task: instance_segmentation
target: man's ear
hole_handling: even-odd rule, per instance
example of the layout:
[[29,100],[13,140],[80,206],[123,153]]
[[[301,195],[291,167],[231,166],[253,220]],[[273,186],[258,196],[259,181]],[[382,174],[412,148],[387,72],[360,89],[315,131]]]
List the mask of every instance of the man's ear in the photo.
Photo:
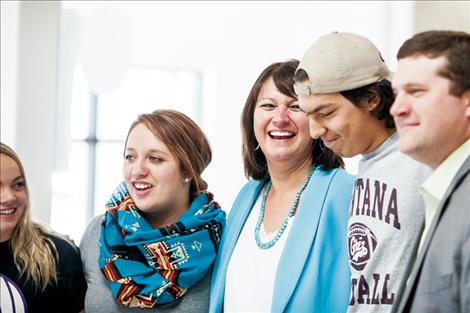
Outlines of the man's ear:
[[465,106],[465,115],[470,121],[470,89],[463,93],[461,97],[463,102]]
[[379,95],[375,94],[369,101],[368,99],[367,105],[367,109],[370,111],[374,111],[379,104],[381,99]]

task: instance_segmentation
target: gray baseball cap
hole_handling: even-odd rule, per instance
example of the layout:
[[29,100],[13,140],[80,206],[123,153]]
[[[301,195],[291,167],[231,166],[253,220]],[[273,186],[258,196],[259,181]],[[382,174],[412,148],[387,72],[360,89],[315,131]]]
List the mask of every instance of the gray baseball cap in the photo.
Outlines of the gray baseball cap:
[[333,32],[333,33],[322,36],[308,49],[301,60],[297,69],[302,69],[308,74],[310,82],[308,87],[298,83],[294,84],[294,89],[297,95],[304,95],[330,93],[345,91],[365,86],[382,80],[386,78],[390,79],[391,73],[385,63],[378,49],[369,39],[355,34],[344,32]]

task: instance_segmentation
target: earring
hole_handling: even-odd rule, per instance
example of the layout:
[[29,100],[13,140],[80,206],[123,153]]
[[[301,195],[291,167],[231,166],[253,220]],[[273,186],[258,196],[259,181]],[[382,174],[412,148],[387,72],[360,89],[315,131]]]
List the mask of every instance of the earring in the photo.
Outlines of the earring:
[[254,150],[255,151],[256,151],[260,149],[260,147],[259,142],[257,146]]
[[189,178],[184,178],[183,181],[185,183],[189,183],[191,179]]

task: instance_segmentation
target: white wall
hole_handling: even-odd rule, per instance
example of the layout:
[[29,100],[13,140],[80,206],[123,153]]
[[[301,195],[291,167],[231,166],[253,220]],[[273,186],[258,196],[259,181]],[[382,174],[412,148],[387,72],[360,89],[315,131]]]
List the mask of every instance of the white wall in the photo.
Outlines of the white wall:
[[[56,113],[56,87],[58,40],[60,2],[52,1],[26,1],[22,2],[7,4],[2,1],[2,140],[12,145],[20,156],[24,164],[31,189],[34,217],[43,222],[49,223],[50,219],[51,195],[51,174],[53,170],[55,142],[54,138]],[[3,17],[7,18],[5,27]],[[4,35],[7,42],[3,45]],[[3,132],[5,126],[5,139]]]
[[[201,70],[205,78],[202,128],[206,131],[214,151],[214,157],[206,175],[211,190],[223,207],[228,209],[241,186],[245,181],[241,156],[240,115],[249,89],[261,71],[270,63],[291,58],[301,58],[303,53],[315,39],[324,34],[335,30],[359,33],[370,38],[382,50],[384,58],[394,67],[396,46],[412,34],[412,5],[408,2],[306,2],[282,1],[264,2],[89,2],[71,1],[61,4],[64,10],[77,10],[83,20],[101,7],[112,6],[117,8],[128,17],[131,23],[133,38],[132,65],[145,66],[186,67]],[[68,116],[59,116],[55,114],[67,114],[68,110],[62,107],[67,101],[60,101],[59,111],[55,109],[56,97],[66,99],[67,82],[56,82],[57,71],[61,75],[72,72],[61,67],[57,70],[58,56],[58,19],[61,2],[33,2],[20,4],[19,33],[17,112],[12,114],[22,118],[16,124],[15,133],[18,150],[24,156],[33,189],[36,195],[36,205],[43,209],[34,212],[43,221],[49,221],[50,193],[50,175],[56,165],[54,151],[55,146],[54,127],[56,118],[68,120]],[[2,75],[2,109],[14,110],[14,101],[4,103],[3,88],[15,88],[4,84]],[[72,66],[71,58],[59,63]],[[3,40],[3,5],[2,1],[2,44]],[[2,46],[2,66],[5,54]],[[61,90],[53,90],[57,84]],[[77,16],[71,13],[62,16]],[[61,20],[62,26],[68,21]]]
[[415,32],[419,32],[429,30],[443,29],[450,30],[457,30],[470,32],[470,1],[416,1],[415,18]]
[[[408,3],[394,4],[375,2],[243,2],[206,2],[202,3],[186,2],[142,2],[134,5],[124,4],[116,5],[131,20],[134,46],[133,65],[196,68],[211,76],[212,88],[206,94],[212,101],[205,102],[203,123],[202,127],[208,135],[214,150],[214,158],[206,174],[210,187],[223,206],[230,206],[238,190],[245,180],[241,158],[240,115],[248,92],[260,72],[270,63],[291,58],[300,58],[308,46],[321,35],[335,30],[357,32],[370,38],[382,49],[384,57],[393,64],[395,52],[390,50],[394,43],[389,38],[400,41],[411,34],[412,23],[401,22],[401,27],[390,27],[390,20],[396,20],[396,16],[391,15],[409,16],[410,7]],[[90,5],[80,6],[70,3],[70,7],[78,8],[85,17],[97,8]]]
[[1,59],[0,69],[1,89],[1,103],[0,108],[1,128],[0,135],[1,141],[16,149],[16,133],[15,129],[17,124],[16,119],[16,94],[17,68],[18,38],[19,16],[19,4],[16,2],[9,2],[1,1],[1,33],[0,37]]

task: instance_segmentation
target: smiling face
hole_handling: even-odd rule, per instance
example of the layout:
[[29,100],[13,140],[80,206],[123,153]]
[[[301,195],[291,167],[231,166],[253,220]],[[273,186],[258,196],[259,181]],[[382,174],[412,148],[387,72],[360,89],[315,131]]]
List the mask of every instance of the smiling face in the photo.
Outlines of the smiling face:
[[450,81],[438,74],[447,62],[445,57],[429,58],[422,55],[412,57],[407,57],[399,60],[397,70],[394,75],[392,84],[396,94],[396,98],[390,112],[394,117],[400,137],[399,143],[401,151],[422,162],[434,168],[440,164],[458,147],[467,139],[470,138],[470,90],[458,97],[449,93]]
[[302,109],[307,113],[309,121],[310,135],[315,139],[321,138],[325,146],[329,148],[339,155],[345,157],[351,157],[373,151],[387,138],[388,134],[385,126],[378,121],[371,113],[374,104],[361,106],[357,106],[337,92],[338,93],[308,95],[299,97],[299,102]]
[[189,180],[185,181],[185,178],[181,170],[180,163],[164,143],[156,137],[144,124],[140,123],[135,126],[129,134],[124,154],[123,175],[128,187],[131,196],[137,206],[145,215],[154,227],[158,227],[177,222],[180,216],[188,209],[189,203]]
[[13,158],[3,153],[0,156],[0,221],[0,242],[10,240],[18,223],[25,211],[27,203],[27,196],[25,180],[21,171],[18,165]]
[[312,140],[308,133],[308,121],[306,116],[300,109],[296,99],[292,98],[281,93],[276,87],[272,77],[265,81],[259,93],[254,112],[253,123],[254,121],[254,132],[259,145],[265,156],[269,167],[276,163],[284,165],[288,163],[297,164],[311,160]]

